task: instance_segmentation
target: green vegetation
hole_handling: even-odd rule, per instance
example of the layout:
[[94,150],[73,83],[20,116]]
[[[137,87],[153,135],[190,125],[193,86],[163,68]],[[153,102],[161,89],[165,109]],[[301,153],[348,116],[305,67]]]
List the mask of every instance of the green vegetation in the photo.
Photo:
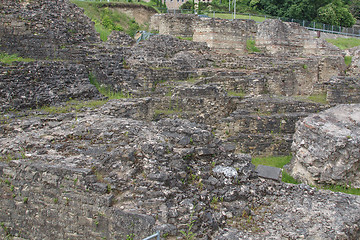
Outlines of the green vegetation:
[[[186,231],[182,230],[180,230],[180,232],[183,236],[185,240],[191,240],[195,239],[196,234],[192,232],[192,229],[195,223],[195,220],[193,219],[194,211],[195,210],[193,210],[190,215],[189,223],[187,223],[187,227]],[[195,206],[194,207],[195,209]]]
[[76,4],[76,5],[84,9],[85,13],[91,20],[95,22],[95,29],[100,35],[101,40],[106,41],[108,36],[113,30],[118,31],[123,31],[130,35],[130,36],[134,37],[137,31],[141,29],[147,29],[147,26],[141,26],[132,18],[127,15],[127,14],[116,11],[116,9],[105,7],[106,2],[87,2],[75,0],[71,1]]
[[318,188],[320,189],[329,190],[335,192],[341,192],[349,194],[360,195],[360,188],[354,188],[346,186],[338,185],[328,185],[324,186]]
[[228,96],[237,97],[242,97],[246,96],[246,93],[245,92],[241,90],[242,91],[228,91],[227,94]]
[[314,94],[307,97],[307,100],[309,100],[313,102],[324,104],[328,104],[327,98],[327,94],[326,93],[322,93],[320,94]]
[[[273,156],[267,157],[252,158],[252,162],[256,167],[259,165],[263,165],[275,167],[279,168],[283,168],[284,165],[288,164],[291,160],[292,156],[290,154],[289,156],[271,157]],[[352,188],[350,183],[349,186],[337,185],[328,185],[317,187],[316,188],[320,189],[329,190],[335,192],[341,192],[349,194],[360,195],[360,189],[358,188]],[[301,182],[299,182],[292,177],[285,171],[283,171],[282,174],[282,181],[286,183],[298,184]]]
[[[266,20],[266,18],[264,17],[255,16],[251,15],[240,14],[236,14],[236,19],[249,19],[253,20],[257,22],[262,22]],[[217,18],[228,19],[234,19],[233,14],[229,13],[215,13],[215,17]],[[213,16],[212,14],[211,16]]]
[[[284,165],[288,164],[291,160],[292,156],[290,154],[289,156],[285,156],[273,157],[275,156],[263,157],[254,158],[253,157],[252,162],[257,168],[258,165],[273,166],[271,167],[283,168]],[[288,183],[298,184],[300,182],[298,182],[286,172],[284,170],[282,173],[282,181]]]
[[333,44],[343,50],[351,48],[358,46],[360,46],[360,39],[358,38],[339,38],[335,39],[326,39],[326,41]]
[[30,58],[26,58],[18,57],[17,54],[14,54],[10,55],[6,53],[0,53],[0,62],[7,64],[10,64],[17,61],[20,62],[28,62],[35,61],[35,60]]
[[[346,27],[351,27],[355,22],[355,17],[360,17],[360,0],[319,0],[317,1],[301,0],[238,0],[236,4],[236,12],[243,13],[262,14],[284,18],[321,22],[322,23]],[[206,3],[202,2],[196,3],[189,1],[181,6],[183,10],[187,9],[194,13],[194,9],[198,9],[198,13],[201,14],[205,13],[212,14],[213,11],[220,12],[234,12],[234,7],[232,3],[229,10],[229,0],[214,0],[210,3]],[[232,14],[215,14],[217,17],[229,19],[233,18]],[[258,17],[252,17],[250,18],[261,23],[266,18]],[[249,19],[249,15],[240,15],[235,18],[245,19]]]
[[108,100],[100,100],[84,101],[86,102],[74,100],[70,100],[63,106],[45,106],[41,107],[41,110],[50,114],[68,113],[74,110],[78,112],[79,111],[84,108],[96,109],[105,104]]
[[344,56],[344,61],[347,66],[351,66],[350,65],[352,61],[352,56]]
[[178,39],[183,40],[193,41],[193,37],[185,37],[177,36]]
[[110,89],[110,87],[103,85],[100,84],[97,80],[94,74],[90,73],[89,75],[89,79],[90,83],[94,85],[98,90],[101,94],[109,98],[110,99],[117,99],[130,98],[132,97],[130,93],[125,93],[121,91],[119,92],[115,92]]
[[260,51],[255,45],[255,40],[247,40],[246,45],[247,50],[249,53],[260,52]]
[[275,167],[279,168],[283,168],[283,166],[290,162],[292,157],[290,154],[289,156],[285,156],[275,157],[272,156],[268,157],[260,157],[254,158],[253,157],[252,162],[256,167],[259,165],[263,165]]

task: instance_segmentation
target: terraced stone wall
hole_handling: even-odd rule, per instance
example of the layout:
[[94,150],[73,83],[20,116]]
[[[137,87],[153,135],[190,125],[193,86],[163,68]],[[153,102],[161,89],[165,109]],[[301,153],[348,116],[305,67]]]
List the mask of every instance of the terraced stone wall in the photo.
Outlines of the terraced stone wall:
[[98,34],[94,31],[94,23],[87,17],[83,14],[83,10],[66,0],[56,0],[52,1],[40,0],[30,1],[6,0],[1,2],[0,9],[0,51],[4,51],[12,54],[16,53],[22,56],[41,59],[52,58],[79,59],[84,56],[77,57],[80,51],[74,48],[73,45],[80,45],[86,43],[94,43],[100,41]]
[[243,54],[247,53],[247,41],[255,39],[257,28],[255,21],[251,20],[228,20],[209,18],[200,18],[194,26],[194,31],[193,40],[200,42],[206,42],[209,47],[214,50],[224,53],[230,53]]
[[36,61],[34,62],[18,62],[11,65],[0,64],[0,111],[17,110],[27,108],[34,108],[46,105],[53,105],[68,101],[72,99],[84,100],[97,99],[102,98],[97,89],[90,83],[88,70],[84,65],[59,61]]
[[109,185],[98,180],[99,176],[93,170],[78,168],[29,162],[24,159],[13,161],[9,164],[0,162],[0,191],[4,194],[0,199],[0,219],[4,227],[0,229],[0,236],[24,237],[29,239],[125,239],[133,234],[142,239],[142,238],[152,234],[152,227],[156,220],[149,216],[131,213],[112,208],[114,196]]

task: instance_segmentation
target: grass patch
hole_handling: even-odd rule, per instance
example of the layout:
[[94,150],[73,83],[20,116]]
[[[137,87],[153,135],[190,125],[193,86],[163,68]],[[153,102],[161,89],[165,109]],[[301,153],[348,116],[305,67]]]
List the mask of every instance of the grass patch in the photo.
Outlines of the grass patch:
[[50,114],[68,113],[74,110],[76,111],[80,111],[82,108],[86,108],[95,109],[100,107],[105,104],[108,100],[99,100],[85,101],[85,102],[74,100],[70,100],[64,105],[66,106],[45,106],[41,107],[41,110]]
[[235,97],[242,97],[246,96],[246,93],[243,91],[228,91],[227,94],[228,96]]
[[177,36],[178,39],[183,40],[193,41],[193,37],[185,37]]
[[[273,157],[274,156],[264,157],[254,158],[252,159],[252,163],[257,167],[258,165],[273,166],[271,167],[283,168],[284,165],[288,164],[291,160],[292,156],[290,154],[289,156],[285,156]],[[299,183],[299,182],[289,175],[287,172],[283,171],[282,172],[282,181],[286,183],[300,184]]]
[[[249,19],[253,20],[257,22],[262,22],[266,20],[265,17],[253,16],[246,15],[242,14],[236,14],[236,19]],[[233,19],[233,14],[229,13],[215,13],[215,17],[217,18],[228,19]],[[211,14],[210,14],[211,16],[213,15]]]
[[320,93],[322,94],[317,94],[311,95],[307,97],[307,100],[309,100],[313,102],[324,104],[328,104],[327,98],[326,100],[327,94],[325,93]]
[[352,48],[358,46],[360,46],[360,39],[358,38],[339,38],[335,39],[326,39],[327,42],[331,43],[336,46],[343,50],[346,49]]
[[260,52],[260,51],[255,45],[255,40],[247,40],[246,43],[246,48],[249,53]]
[[10,55],[6,53],[0,53],[0,62],[7,64],[12,64],[14,62],[30,62],[35,61],[35,59],[27,58],[18,57],[17,54],[14,54]]
[[182,112],[182,110],[180,109],[169,109],[165,110],[155,110],[154,113],[156,115],[170,115]]
[[146,30],[148,27],[145,25],[141,26],[131,17],[124,13],[117,11],[116,8],[112,8],[104,7],[107,2],[87,2],[75,0],[70,1],[75,4],[79,7],[84,9],[85,15],[89,17],[93,21],[95,22],[95,29],[100,35],[101,41],[107,41],[108,37],[112,31],[121,31],[125,32],[133,38],[137,31],[141,29]]
[[325,185],[327,186],[318,187],[318,189],[329,190],[335,192],[341,192],[349,194],[358,195],[360,195],[360,188],[355,188],[339,185]]
[[350,65],[352,61],[352,56],[344,56],[344,59],[346,66],[350,66]]

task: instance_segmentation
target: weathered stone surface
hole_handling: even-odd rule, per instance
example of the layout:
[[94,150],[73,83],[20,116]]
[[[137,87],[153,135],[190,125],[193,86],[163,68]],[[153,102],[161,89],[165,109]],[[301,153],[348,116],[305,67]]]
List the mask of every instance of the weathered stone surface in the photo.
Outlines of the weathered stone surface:
[[360,124],[360,108],[359,104],[351,104],[349,105],[339,105],[318,114],[311,115],[297,123],[293,144],[292,143],[293,158],[289,167],[290,174],[303,182],[314,185],[329,184],[350,185],[357,188],[360,188],[360,177],[358,169],[360,156],[359,148],[360,136],[359,128]]
[[263,178],[270,179],[277,181],[281,181],[281,169],[279,168],[267,166],[261,165],[259,165],[256,169],[258,176]]
[[294,55],[339,55],[344,54],[340,49],[327,42],[323,39],[318,39],[311,36],[309,31],[301,26],[297,23],[283,22],[279,20],[274,19],[270,19],[263,22],[258,25],[257,36],[256,35],[257,46],[262,49],[272,54],[285,54],[283,53]]
[[61,62],[55,62],[49,61],[47,62],[37,61],[35,62],[25,63],[19,62],[10,66],[4,64],[0,64],[0,112],[11,110],[17,110],[27,108],[35,108],[43,106],[53,105],[68,101],[72,99],[77,100],[86,100],[103,98],[96,88],[90,83],[87,70],[85,66],[80,64]]
[[355,103],[359,103],[360,101],[360,81],[359,76],[349,77],[334,76],[329,81],[325,83],[327,90],[327,100],[331,103],[339,103],[344,104]]

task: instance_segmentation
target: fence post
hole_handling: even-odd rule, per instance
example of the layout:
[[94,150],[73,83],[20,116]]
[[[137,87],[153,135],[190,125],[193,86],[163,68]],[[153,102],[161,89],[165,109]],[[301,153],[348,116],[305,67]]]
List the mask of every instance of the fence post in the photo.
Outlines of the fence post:
[[305,25],[305,20],[303,20],[303,28]]

